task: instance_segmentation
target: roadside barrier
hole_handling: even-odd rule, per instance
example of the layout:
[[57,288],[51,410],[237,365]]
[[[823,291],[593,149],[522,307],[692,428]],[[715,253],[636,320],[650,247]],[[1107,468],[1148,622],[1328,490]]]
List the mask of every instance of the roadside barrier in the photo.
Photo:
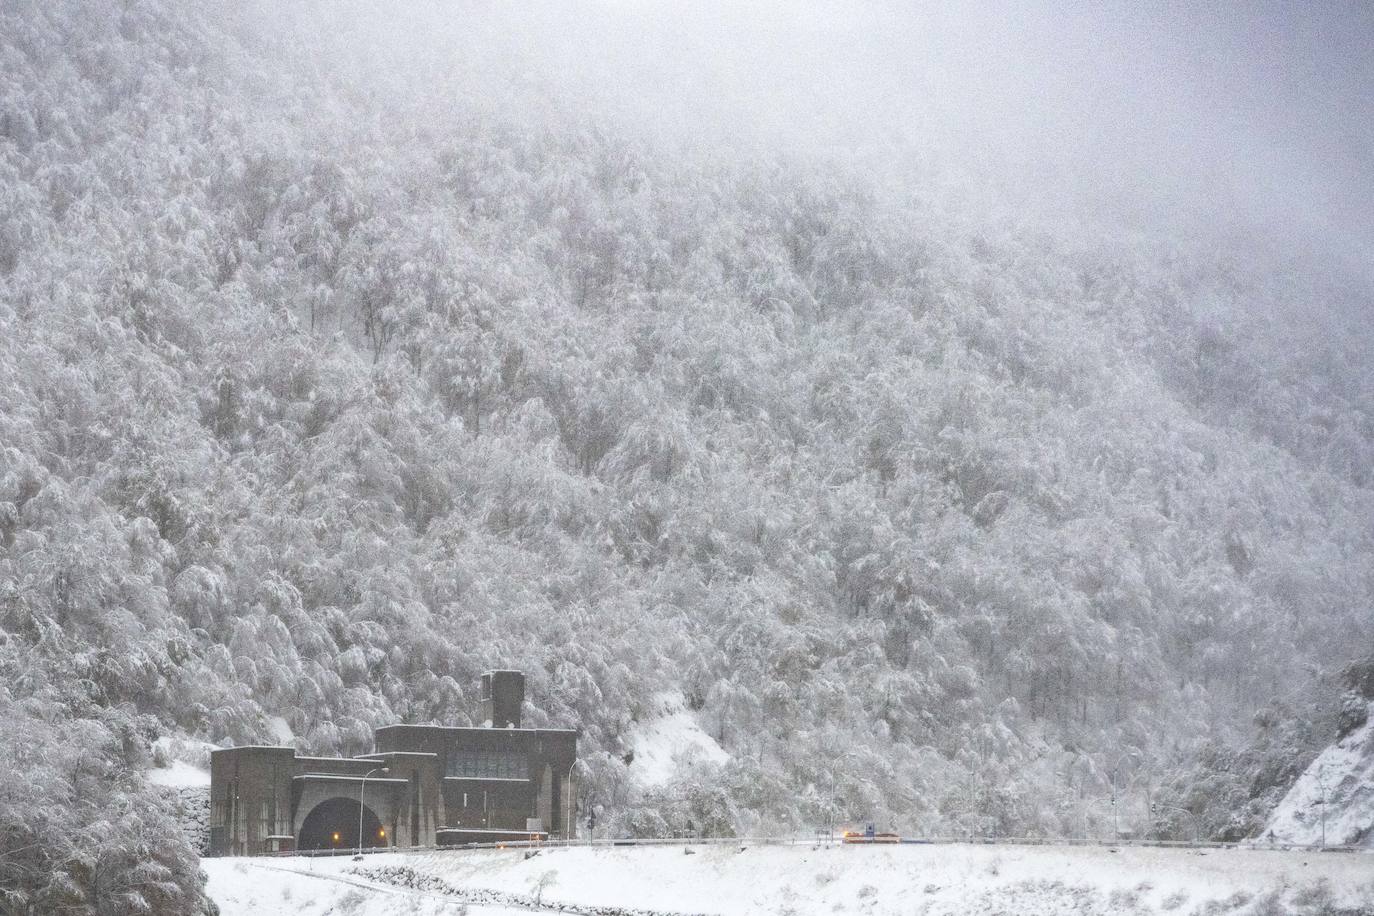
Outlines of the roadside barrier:
[[1272,843],[1250,840],[1235,842],[1126,839],[1019,837],[902,837],[895,841],[869,842],[863,837],[850,837],[848,843],[841,834],[810,837],[779,837],[603,838],[529,840],[474,844],[378,847],[359,850],[355,848],[293,851],[265,853],[263,857],[330,857],[387,854],[425,854],[482,850],[536,850],[570,848],[734,846],[786,846],[854,848],[868,846],[889,848],[906,845],[975,845],[1065,847],[1124,847],[1209,850],[1295,851],[1329,853],[1374,854],[1374,846],[1366,846]]

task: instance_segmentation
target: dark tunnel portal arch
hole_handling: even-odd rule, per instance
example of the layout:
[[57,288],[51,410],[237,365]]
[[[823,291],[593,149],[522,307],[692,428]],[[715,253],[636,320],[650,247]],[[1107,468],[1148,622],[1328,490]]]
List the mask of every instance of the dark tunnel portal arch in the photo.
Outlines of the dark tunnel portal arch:
[[[301,850],[344,849],[358,848],[359,816],[359,800],[341,797],[335,797],[320,803],[311,810],[302,823],[296,847]],[[390,845],[390,837],[382,833],[382,824],[370,807],[362,806],[363,847],[367,848]],[[338,840],[333,839],[337,833]]]

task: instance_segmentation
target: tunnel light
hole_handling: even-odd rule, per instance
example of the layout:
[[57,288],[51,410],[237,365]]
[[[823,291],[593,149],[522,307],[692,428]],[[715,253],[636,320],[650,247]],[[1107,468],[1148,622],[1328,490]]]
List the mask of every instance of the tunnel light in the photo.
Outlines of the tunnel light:
[[340,840],[340,835],[338,832],[334,832],[332,835],[333,842],[337,844]]
[[380,828],[378,832],[379,838],[385,838],[386,832],[384,828]]

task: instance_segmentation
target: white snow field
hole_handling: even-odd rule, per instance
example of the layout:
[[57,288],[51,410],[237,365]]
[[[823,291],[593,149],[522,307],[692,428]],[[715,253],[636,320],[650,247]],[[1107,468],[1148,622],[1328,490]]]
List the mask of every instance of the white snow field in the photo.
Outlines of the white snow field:
[[781,916],[846,913],[945,916],[1003,914],[1209,914],[1374,914],[1374,854],[1274,850],[997,846],[965,844],[876,847],[754,846],[746,842],[737,845],[681,847],[545,848],[528,859],[524,850],[473,850],[374,855],[357,864],[348,858],[206,859],[210,893],[226,916],[378,916],[461,913],[488,916],[518,912],[570,912],[596,916],[644,916],[664,914],[777,914]]

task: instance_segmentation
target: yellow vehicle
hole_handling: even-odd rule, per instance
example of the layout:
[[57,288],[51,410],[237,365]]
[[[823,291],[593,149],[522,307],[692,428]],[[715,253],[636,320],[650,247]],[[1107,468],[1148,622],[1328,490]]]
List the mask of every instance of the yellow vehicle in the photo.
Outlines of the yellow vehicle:
[[845,831],[841,841],[846,844],[863,844],[900,843],[901,839],[898,834],[890,832],[876,832],[873,825],[869,825],[863,832],[851,831]]

